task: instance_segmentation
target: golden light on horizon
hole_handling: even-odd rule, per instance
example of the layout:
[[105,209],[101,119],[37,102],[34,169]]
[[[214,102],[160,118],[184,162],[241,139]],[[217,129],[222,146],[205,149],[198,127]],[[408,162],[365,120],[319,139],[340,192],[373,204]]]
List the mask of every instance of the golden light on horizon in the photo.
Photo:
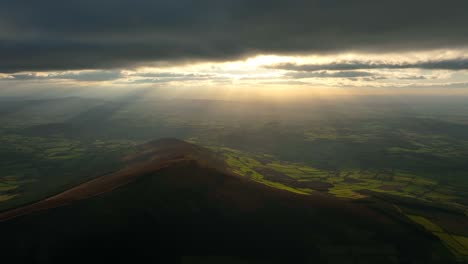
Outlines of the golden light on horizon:
[[[459,89],[458,87],[467,88],[468,71],[417,67],[431,62],[431,59],[436,61],[467,61],[468,49],[439,50],[399,53],[356,53],[351,52],[336,54],[305,54],[299,55],[261,54],[238,60],[224,61],[209,61],[193,62],[165,65],[155,65],[103,70],[96,69],[40,72],[25,72],[9,74],[0,74],[0,79],[5,82],[23,82],[19,85],[42,85],[84,87],[131,89],[142,87],[166,88],[175,90],[186,89],[181,95],[198,93],[205,88],[211,89],[214,96],[221,94],[213,90],[228,91],[228,94],[245,96],[253,91],[266,97],[297,98],[301,96],[366,94],[417,93],[425,92],[434,93],[467,93],[466,89]],[[387,68],[374,65],[388,65],[392,65]],[[398,67],[407,64],[415,67]]]

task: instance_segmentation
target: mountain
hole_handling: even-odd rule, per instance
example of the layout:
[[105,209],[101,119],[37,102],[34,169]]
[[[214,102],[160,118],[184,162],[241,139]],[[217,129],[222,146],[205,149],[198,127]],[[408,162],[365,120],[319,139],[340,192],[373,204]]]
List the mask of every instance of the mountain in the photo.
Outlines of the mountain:
[[177,139],[162,139],[142,145],[136,152],[122,159],[127,164],[124,169],[105,175],[33,204],[0,214],[0,226],[2,259],[13,259],[15,263],[48,263],[110,261],[125,261],[150,260],[155,263],[451,263],[453,257],[437,238],[386,207],[346,201],[318,193],[307,196],[276,189],[251,181],[228,171],[222,159],[204,148]]

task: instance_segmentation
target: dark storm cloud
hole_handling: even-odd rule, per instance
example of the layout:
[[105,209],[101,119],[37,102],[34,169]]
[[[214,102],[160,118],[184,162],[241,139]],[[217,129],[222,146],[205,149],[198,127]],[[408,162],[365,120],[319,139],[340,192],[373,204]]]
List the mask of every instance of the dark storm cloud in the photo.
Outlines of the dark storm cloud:
[[52,0],[35,1],[17,0],[0,0],[0,72],[14,72],[32,70],[48,70],[116,68],[151,62],[165,62],[199,60],[225,60],[258,53],[269,53],[336,52],[348,50],[369,51],[420,50],[432,48],[446,48],[466,46],[468,39],[466,28],[468,24],[468,0],[356,0],[289,0],[161,0],[157,1],[113,0],[86,0],[74,1]]
[[302,64],[286,63],[269,66],[265,66],[269,68],[303,72],[311,72],[327,70],[338,70],[342,71],[349,70],[372,69],[408,69],[413,68],[435,70],[468,70],[468,58],[459,58],[461,59],[456,59],[433,61],[426,61],[410,63],[394,63],[374,62],[352,61],[335,62],[327,64]]

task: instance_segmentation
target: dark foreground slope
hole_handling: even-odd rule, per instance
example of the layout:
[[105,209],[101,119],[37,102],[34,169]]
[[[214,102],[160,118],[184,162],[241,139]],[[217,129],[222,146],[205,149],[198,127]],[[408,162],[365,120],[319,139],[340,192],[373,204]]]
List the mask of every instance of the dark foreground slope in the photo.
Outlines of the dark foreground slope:
[[[132,263],[143,258],[162,263],[448,263],[453,259],[437,238],[389,212],[372,210],[363,204],[353,204],[322,195],[304,196],[270,188],[224,172],[222,166],[210,153],[196,146],[173,140],[164,140],[146,145],[139,153],[127,158],[130,165],[122,171],[107,175],[30,206],[0,215],[0,226],[2,259],[13,259],[15,263],[67,263],[71,262],[92,263],[98,260],[107,262],[127,260]],[[218,257],[188,257],[201,255],[216,255],[241,256],[236,258]]]

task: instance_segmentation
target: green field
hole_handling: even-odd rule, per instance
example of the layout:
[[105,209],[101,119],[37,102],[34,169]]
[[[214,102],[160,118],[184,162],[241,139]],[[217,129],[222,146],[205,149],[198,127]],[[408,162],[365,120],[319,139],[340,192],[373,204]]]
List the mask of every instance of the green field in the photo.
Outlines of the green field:
[[[407,172],[402,172],[383,170],[379,171],[373,170],[327,170],[310,167],[305,164],[287,162],[276,159],[270,155],[245,153],[241,151],[228,148],[221,148],[211,147],[211,149],[224,156],[229,166],[234,172],[260,182],[275,182],[275,177],[270,175],[263,175],[262,170],[266,169],[275,171],[280,176],[277,180],[282,189],[285,181],[284,177],[288,177],[291,183],[298,182],[306,183],[311,180],[318,181],[332,185],[327,192],[330,194],[339,197],[356,199],[366,197],[358,192],[361,190],[368,190],[428,201],[443,203],[461,208],[468,209],[465,205],[458,203],[457,199],[463,198],[466,193],[457,194],[457,189],[449,185],[440,184],[434,180],[428,179],[421,176],[411,174]],[[306,188],[302,189],[289,186],[296,191],[304,192],[308,193],[314,191]],[[268,180],[264,179],[268,176]]]
[[444,243],[460,261],[468,261],[468,237],[464,236],[459,236],[448,233],[440,227],[429,220],[423,217],[414,215],[406,215],[413,221],[419,224],[441,239]]
[[124,153],[130,152],[135,144],[128,141],[84,141],[72,140],[61,137],[31,137],[6,134],[8,135],[0,135],[1,144],[0,149],[0,210],[31,202],[37,199],[56,193],[69,187],[122,166],[120,158]]

